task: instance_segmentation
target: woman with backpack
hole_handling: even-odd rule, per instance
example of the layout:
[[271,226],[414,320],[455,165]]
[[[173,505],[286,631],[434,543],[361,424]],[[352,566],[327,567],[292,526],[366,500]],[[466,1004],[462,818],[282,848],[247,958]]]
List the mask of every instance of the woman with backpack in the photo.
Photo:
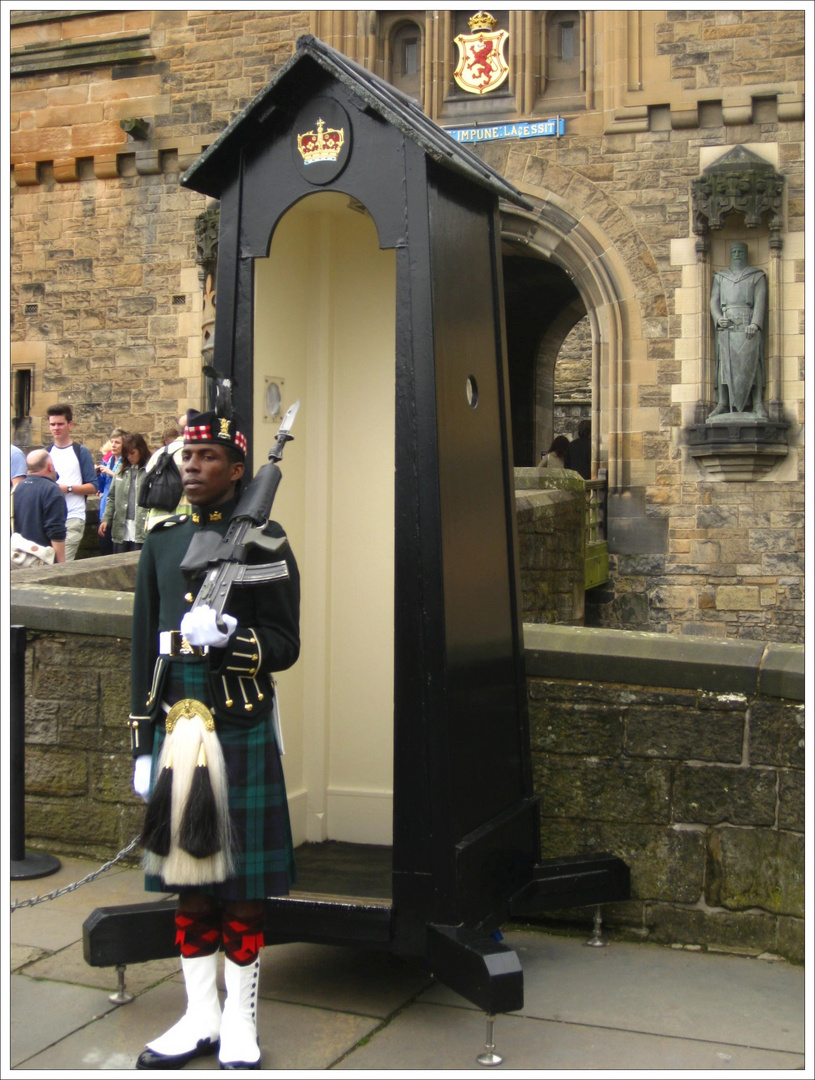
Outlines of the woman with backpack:
[[109,530],[115,554],[140,549],[144,541],[146,509],[139,505],[139,495],[146,473],[145,467],[151,453],[142,434],[130,434],[123,439],[121,462],[113,477],[98,535],[103,538]]

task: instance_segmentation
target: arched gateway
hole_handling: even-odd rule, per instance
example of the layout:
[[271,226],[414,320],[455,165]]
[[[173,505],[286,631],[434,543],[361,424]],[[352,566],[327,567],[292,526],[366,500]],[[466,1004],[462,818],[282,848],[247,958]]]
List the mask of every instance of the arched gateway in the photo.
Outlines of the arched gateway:
[[[592,462],[594,474],[600,466],[608,469],[609,490],[620,490],[628,481],[623,460],[623,367],[641,339],[639,304],[632,301],[635,291],[625,266],[608,237],[588,217],[576,218],[577,209],[568,207],[560,200],[529,195],[535,210],[502,207],[502,238],[506,264],[532,263],[536,270],[514,270],[516,276],[538,286],[537,305],[541,313],[536,325],[539,339],[530,360],[521,353],[516,371],[511,327],[508,332],[510,387],[517,390],[512,405],[516,465],[535,464],[534,454],[556,434],[551,428],[554,370],[559,349],[572,327],[586,314],[590,320],[592,342],[591,377]],[[513,316],[513,269],[505,273],[508,324]]]

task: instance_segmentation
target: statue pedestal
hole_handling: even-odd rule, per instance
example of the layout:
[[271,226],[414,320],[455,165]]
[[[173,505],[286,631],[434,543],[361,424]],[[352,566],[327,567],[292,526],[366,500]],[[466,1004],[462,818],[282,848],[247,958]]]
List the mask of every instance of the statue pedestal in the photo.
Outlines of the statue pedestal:
[[711,479],[734,481],[756,480],[767,474],[788,452],[787,421],[777,420],[751,412],[725,413],[710,417],[703,423],[694,424],[687,429],[690,454]]

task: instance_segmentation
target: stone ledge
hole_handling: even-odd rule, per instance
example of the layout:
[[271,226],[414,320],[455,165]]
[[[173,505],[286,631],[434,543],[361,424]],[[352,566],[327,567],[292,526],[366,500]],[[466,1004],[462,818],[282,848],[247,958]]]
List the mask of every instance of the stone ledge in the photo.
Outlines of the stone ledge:
[[763,694],[798,701],[804,701],[804,646],[756,642],[703,640],[643,631],[630,631],[526,623],[524,629],[527,676],[677,688],[723,693]]
[[11,590],[10,625],[23,625],[29,630],[37,630],[130,639],[134,593],[120,592],[89,588],[71,588],[32,584],[17,585]]
[[[794,701],[804,701],[804,647],[790,644],[704,640],[649,632],[577,627],[558,624],[524,623],[524,641],[528,676],[688,689],[724,693],[762,694]],[[133,594],[125,588],[103,589],[44,583],[45,572],[36,572],[34,580],[13,582],[10,601],[10,623],[31,629],[130,638]],[[83,572],[81,563],[50,569],[50,575],[59,570],[72,571],[74,583]],[[133,556],[107,557],[108,566],[116,558],[133,562]],[[126,573],[132,568],[126,564],[119,568]]]
[[10,73],[12,77],[52,72],[70,68],[98,66],[156,59],[150,44],[150,33],[138,33],[106,38],[95,41],[37,43],[13,50],[10,57]]
[[770,696],[803,701],[804,697],[805,663],[803,646],[774,643],[766,644],[762,662],[758,674],[758,689],[761,694]]
[[13,590],[22,585],[36,585],[63,588],[94,589],[134,592],[139,555],[136,551],[122,554],[78,559],[71,562],[40,568],[13,569],[10,576]]

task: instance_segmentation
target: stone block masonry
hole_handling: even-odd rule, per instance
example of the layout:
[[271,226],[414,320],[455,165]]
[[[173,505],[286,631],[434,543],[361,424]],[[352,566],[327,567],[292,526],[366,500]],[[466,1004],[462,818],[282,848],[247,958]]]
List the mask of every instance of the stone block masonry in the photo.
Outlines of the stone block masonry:
[[520,571],[524,622],[582,624],[585,604],[585,575],[586,511],[584,483],[577,474],[564,470],[518,468],[515,472]]
[[676,503],[666,508],[667,539],[663,551],[647,555],[610,553],[611,583],[588,596],[587,625],[644,629],[704,637],[803,643],[804,637],[804,493],[800,485],[735,484],[682,485]]
[[[526,626],[526,643],[534,785],[540,800],[543,857],[590,851],[611,851],[629,863],[632,879],[632,900],[604,909],[604,921],[617,932],[637,939],[777,954],[801,961],[804,937],[804,724],[802,647],[778,646],[778,653],[740,642],[722,643],[714,653],[709,644],[660,635]],[[798,674],[784,689],[766,682],[788,662]],[[560,914],[557,918],[575,921],[575,911]]]

